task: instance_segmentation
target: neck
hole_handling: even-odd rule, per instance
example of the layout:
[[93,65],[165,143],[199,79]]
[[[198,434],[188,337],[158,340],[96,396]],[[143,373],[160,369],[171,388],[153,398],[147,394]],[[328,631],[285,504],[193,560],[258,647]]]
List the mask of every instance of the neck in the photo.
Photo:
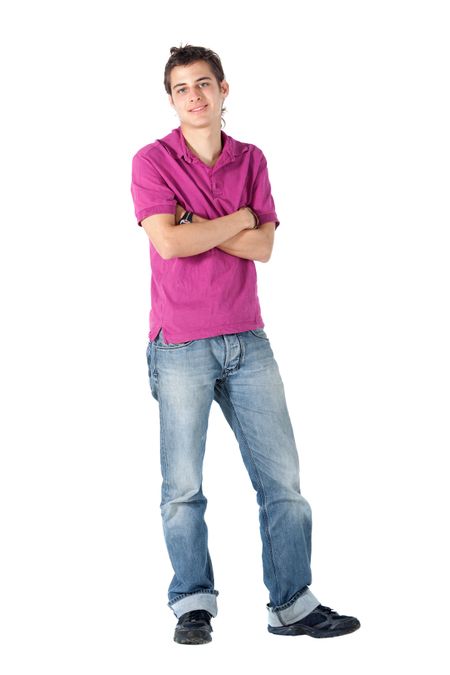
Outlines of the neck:
[[220,124],[214,127],[198,128],[188,127],[181,125],[181,131],[184,137],[186,144],[194,155],[206,164],[210,166],[214,165],[220,155],[222,148],[221,129]]

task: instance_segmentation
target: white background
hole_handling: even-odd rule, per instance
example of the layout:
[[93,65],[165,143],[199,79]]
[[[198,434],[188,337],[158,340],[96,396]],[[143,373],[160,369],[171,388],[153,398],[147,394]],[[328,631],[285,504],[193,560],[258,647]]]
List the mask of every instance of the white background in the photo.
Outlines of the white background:
[[[1,453],[0,664],[2,673],[132,674],[230,671],[329,673],[446,672],[448,615],[447,497],[449,440],[449,225],[450,133],[448,3],[435,1],[187,2],[43,2],[4,3],[1,18],[2,95],[1,118]],[[211,553],[220,597],[212,644],[192,649],[172,642],[175,618],[165,601],[171,573],[161,528],[158,407],[150,392],[145,358],[150,302],[148,239],[135,220],[130,190],[132,154],[179,125],[162,85],[170,47],[188,43],[210,47],[220,55],[229,85],[225,133],[264,149],[279,220],[271,261],[257,264],[259,294],[265,326],[282,375],[300,456],[302,491],[313,508],[313,591],[322,603],[360,618],[361,630],[334,640],[278,637],[268,634],[256,500],[234,437],[216,403],[211,410],[204,479]]]

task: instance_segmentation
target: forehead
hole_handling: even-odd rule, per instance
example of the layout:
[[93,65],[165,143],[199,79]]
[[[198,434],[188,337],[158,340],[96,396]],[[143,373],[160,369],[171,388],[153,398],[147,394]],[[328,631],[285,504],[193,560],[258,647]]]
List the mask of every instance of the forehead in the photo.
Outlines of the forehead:
[[198,78],[204,76],[208,76],[215,80],[215,76],[209,64],[204,61],[199,61],[186,65],[178,65],[172,68],[170,75],[171,88],[180,83],[188,83],[193,82]]

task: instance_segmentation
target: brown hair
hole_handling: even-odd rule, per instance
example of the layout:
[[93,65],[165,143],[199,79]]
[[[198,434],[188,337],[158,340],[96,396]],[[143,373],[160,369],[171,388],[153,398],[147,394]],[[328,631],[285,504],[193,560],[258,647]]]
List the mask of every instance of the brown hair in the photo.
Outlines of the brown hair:
[[[219,85],[225,79],[225,75],[223,69],[220,58],[215,52],[210,49],[199,46],[195,46],[187,44],[184,46],[170,48],[171,55],[165,66],[164,75],[164,86],[167,93],[172,96],[170,80],[171,71],[175,66],[182,65],[187,65],[201,60],[208,63]],[[226,112],[226,108],[222,107],[222,113]],[[225,126],[225,118],[221,118]]]

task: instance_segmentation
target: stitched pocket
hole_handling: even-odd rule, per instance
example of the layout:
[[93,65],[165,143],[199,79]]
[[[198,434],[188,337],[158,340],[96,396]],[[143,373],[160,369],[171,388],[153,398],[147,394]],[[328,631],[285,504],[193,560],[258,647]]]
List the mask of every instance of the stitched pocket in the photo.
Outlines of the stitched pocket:
[[189,345],[194,342],[194,340],[190,340],[182,342],[176,343],[165,343],[163,340],[162,328],[160,330],[154,341],[155,347],[158,349],[177,349],[185,347]]
[[186,347],[194,342],[194,340],[189,340],[189,341],[178,343],[166,343],[160,342],[155,346],[159,349],[177,349],[181,348]]
[[269,340],[269,339],[265,331],[261,328],[256,328],[258,329],[250,329],[252,330],[248,331],[257,337],[265,340]]

